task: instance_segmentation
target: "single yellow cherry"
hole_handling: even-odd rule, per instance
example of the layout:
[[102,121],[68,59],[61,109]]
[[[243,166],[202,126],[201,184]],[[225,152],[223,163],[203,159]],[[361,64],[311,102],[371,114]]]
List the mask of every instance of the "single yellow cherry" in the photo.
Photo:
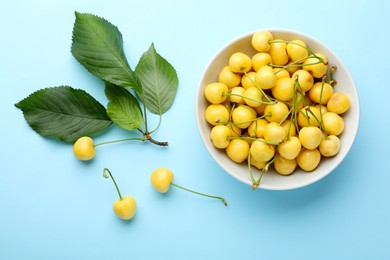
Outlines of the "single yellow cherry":
[[219,104],[225,101],[227,98],[228,87],[224,84],[219,82],[215,82],[215,83],[208,84],[205,88],[204,93],[206,98],[210,103],[215,104]]
[[124,220],[129,220],[133,218],[136,212],[136,202],[133,196],[129,195],[127,195],[121,199],[114,202],[113,207],[114,212],[115,212],[118,217]]
[[219,74],[218,75],[218,82],[224,83],[228,88],[231,88],[235,87],[239,85],[241,80],[241,74],[236,73],[232,72],[229,66],[228,65],[224,67],[223,67]]
[[229,97],[229,101],[233,103],[241,104],[245,104],[243,97],[245,90],[246,89],[240,86],[236,86],[238,87],[234,87],[230,90]]
[[284,128],[277,123],[275,122],[270,122],[264,129],[264,139],[267,143],[278,144],[282,142],[286,137],[286,132]]
[[333,94],[328,101],[327,106],[328,110],[337,114],[342,114],[346,112],[349,108],[350,106],[350,102],[349,98],[346,94],[338,92],[337,92]]
[[296,61],[300,63],[302,63],[304,60],[308,55],[308,50],[306,45],[305,42],[304,42],[300,40],[293,40],[288,43],[286,47],[287,53],[291,60],[291,61],[295,62]]
[[339,115],[333,112],[327,112],[322,115],[323,124],[327,134],[332,135],[338,136],[339,135],[343,132],[345,126],[344,119]]
[[312,75],[307,71],[303,69],[300,69],[293,73],[291,77],[293,80],[298,82],[296,86],[296,90],[301,92],[305,92],[311,89],[314,83],[314,79]]
[[329,99],[330,99],[334,92],[333,88],[329,83],[323,82],[316,82],[308,92],[308,94],[311,100],[316,103],[319,104],[326,105]]
[[233,109],[231,117],[232,118],[232,122],[237,126],[242,129],[246,129],[255,119],[257,114],[255,110],[251,107],[246,105],[239,105],[239,106]]
[[272,59],[274,65],[285,65],[288,63],[289,59],[286,48],[286,44],[283,40],[277,39],[273,42],[272,41],[270,48],[269,53]]
[[241,79],[241,84],[243,88],[247,89],[251,87],[256,87],[255,82],[255,78],[256,72],[252,71],[250,71],[243,75]]
[[275,86],[276,81],[276,77],[273,71],[272,67],[268,66],[263,66],[257,71],[255,77],[255,81],[258,86],[263,89],[270,89]]
[[237,163],[241,163],[247,159],[249,152],[249,146],[248,142],[242,139],[234,139],[232,140],[231,140],[227,148],[226,149],[226,153],[230,159]]
[[294,97],[295,88],[294,87],[294,80],[291,78],[281,78],[276,81],[275,85],[271,90],[272,93],[274,97],[275,98],[282,101],[288,101],[293,99]]
[[317,53],[316,55],[312,55],[304,61],[302,68],[310,73],[315,78],[322,78],[326,73],[328,69],[328,64],[327,59],[323,54],[319,54]]
[[229,137],[231,132],[228,126],[224,125],[218,125],[213,127],[210,133],[210,138],[214,146],[219,149],[223,149],[227,147],[230,141]]
[[93,141],[93,139],[87,136],[83,136],[76,141],[73,147],[73,152],[76,157],[81,160],[86,161],[93,159],[96,153],[95,147]]
[[321,142],[323,137],[322,132],[318,127],[312,126],[306,126],[300,129],[298,136],[301,143],[304,148],[309,149],[314,149],[318,147]]
[[252,66],[255,71],[258,71],[261,67],[266,66],[270,64],[272,64],[272,59],[269,53],[261,52],[259,52],[252,56]]
[[274,122],[279,123],[284,119],[285,119],[289,112],[289,108],[288,107],[285,103],[281,102],[275,102],[277,103],[265,105],[267,106],[265,107],[264,111],[265,119],[270,122]]
[[296,168],[297,164],[297,163],[296,159],[287,159],[282,156],[279,154],[277,154],[273,163],[276,171],[278,173],[285,176],[290,175],[293,173]]
[[217,125],[221,123],[222,122],[227,122],[229,119],[229,112],[226,106],[225,106],[221,104],[211,104],[206,108],[205,115],[206,120],[209,124],[213,125]]
[[157,168],[157,169],[153,171],[150,178],[152,185],[157,191],[161,193],[165,193],[168,192],[174,177],[173,173],[170,169],[166,168]]
[[246,89],[243,95],[244,101],[248,106],[255,107],[260,106],[262,103],[262,99],[263,95],[260,89],[256,87],[251,87]]
[[[118,217],[124,220],[129,220],[133,218],[136,212],[136,209],[137,205],[135,200],[133,196],[129,195],[122,197],[121,193],[117,184],[111,172],[108,168],[104,168],[103,173],[103,177],[107,178],[111,177],[111,179],[113,182],[116,188],[119,198],[119,200],[115,201],[113,204],[113,210]],[[106,175],[108,171],[109,175]]]
[[229,60],[229,64],[231,71],[235,72],[236,73],[248,72],[252,67],[252,62],[251,58],[247,55],[241,52],[237,52],[233,54],[232,54]]
[[255,159],[257,161],[267,161],[271,159],[274,155],[275,153],[275,149],[274,145],[267,144],[264,139],[260,138],[256,140],[255,140],[250,147],[250,152],[251,158]]
[[269,51],[270,47],[270,41],[273,40],[273,37],[272,33],[266,30],[262,30],[254,33],[251,39],[252,47],[253,45],[254,49],[260,52],[265,52]]
[[327,139],[323,139],[319,146],[319,150],[321,154],[322,155],[326,157],[331,157],[335,155],[339,152],[341,146],[340,141],[340,140],[337,136],[333,135],[329,135]]
[[313,150],[307,149],[302,149],[296,159],[299,166],[302,170],[309,172],[314,170],[319,164],[321,159],[321,155],[318,149],[311,149]]

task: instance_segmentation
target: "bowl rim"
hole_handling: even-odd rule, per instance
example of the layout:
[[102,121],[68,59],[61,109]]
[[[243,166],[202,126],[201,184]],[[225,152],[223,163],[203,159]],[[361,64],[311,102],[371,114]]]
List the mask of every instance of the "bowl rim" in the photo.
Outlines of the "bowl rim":
[[[348,68],[337,54],[325,44],[314,37],[299,31],[282,28],[261,28],[261,29],[250,31],[236,37],[225,44],[213,55],[206,65],[201,75],[198,85],[196,96],[195,108],[198,132],[201,137],[202,141],[209,153],[217,164],[228,174],[241,182],[249,185],[253,185],[249,178],[245,179],[237,177],[237,174],[233,174],[227,165],[221,163],[220,159],[217,157],[218,153],[216,148],[210,146],[210,142],[202,132],[202,123],[201,119],[204,115],[200,115],[199,106],[200,98],[204,99],[203,89],[205,85],[204,80],[206,74],[217,58],[220,56],[234,44],[250,37],[256,32],[260,30],[267,30],[274,34],[293,34],[298,39],[302,38],[308,41],[312,42],[325,49],[335,59],[338,66],[344,68],[344,72],[349,81],[350,81],[354,96],[354,106],[355,112],[354,116],[355,124],[355,129],[353,129],[350,144],[344,151],[342,155],[338,160],[331,164],[327,171],[323,174],[317,174],[316,176],[305,182],[292,184],[284,187],[280,187],[269,185],[262,183],[258,186],[259,189],[272,190],[289,190],[301,188],[317,182],[330,174],[342,163],[354,144],[358,131],[360,123],[360,101],[358,91],[354,80]],[[282,176],[287,178],[290,176]]]

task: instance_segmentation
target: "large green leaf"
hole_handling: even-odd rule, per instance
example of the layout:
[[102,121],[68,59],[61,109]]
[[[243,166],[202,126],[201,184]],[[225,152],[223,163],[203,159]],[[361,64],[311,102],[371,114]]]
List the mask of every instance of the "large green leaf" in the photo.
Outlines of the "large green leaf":
[[127,90],[121,87],[106,83],[106,87],[105,91],[106,95],[110,101],[107,107],[107,113],[113,122],[119,126],[127,130],[134,130],[141,127],[143,122],[143,118],[140,106],[138,100]]
[[14,105],[22,110],[27,123],[38,133],[43,136],[52,137],[67,142],[73,142],[83,135],[90,135],[99,132],[109,127],[113,123],[107,115],[105,107],[90,95],[83,90],[71,88],[70,86],[61,86],[38,90]]
[[178,79],[176,71],[171,64],[157,53],[153,43],[150,47],[142,56],[134,72],[141,82],[144,96],[144,102],[149,111],[155,114],[161,115],[169,109],[173,103],[178,87]]
[[73,30],[71,51],[74,57],[89,71],[96,76],[106,81],[122,87],[134,89],[137,93],[141,93],[142,90],[139,82],[135,76],[129,65],[124,52],[122,36],[118,28],[103,18],[90,14],[86,14],[75,12],[76,18]]

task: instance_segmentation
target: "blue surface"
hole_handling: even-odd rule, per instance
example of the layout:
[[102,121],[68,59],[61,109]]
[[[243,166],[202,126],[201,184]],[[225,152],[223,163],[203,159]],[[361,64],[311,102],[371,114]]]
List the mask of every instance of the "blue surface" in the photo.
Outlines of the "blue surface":
[[[244,1],[194,1],[187,3],[178,0],[156,1],[0,1],[1,47],[1,122],[0,235],[0,259],[297,259],[390,259],[389,237],[390,231],[390,177],[388,168],[389,130],[387,99],[390,95],[388,80],[390,54],[388,47],[389,1]],[[195,117],[195,96],[199,79],[204,68],[213,54],[227,42],[246,32],[270,27],[294,29],[311,35],[328,45],[343,59],[355,80],[361,100],[361,122],[358,135],[349,155],[333,173],[319,182],[304,188],[288,191],[253,190],[226,174],[211,158],[204,147],[198,134]],[[144,143],[125,143],[99,147],[96,158],[90,163],[83,163],[75,159],[72,153],[72,146],[41,137],[31,130],[14,104],[32,92],[41,88],[66,84],[86,90],[103,103],[107,103],[102,83],[80,66],[70,53],[71,36],[74,20],[74,11],[93,13],[104,17],[119,27],[123,35],[127,57],[134,68],[142,53],[154,42],[157,51],[177,68],[180,84],[176,99],[171,109],[164,115],[162,126],[153,137],[171,142],[167,149]],[[149,182],[149,175],[156,167],[169,167],[175,172],[175,181],[183,186],[226,197],[230,207],[224,207],[220,202],[196,196],[174,188],[164,196],[153,190]],[[138,210],[135,218],[129,222],[118,220],[111,208],[117,196],[112,182],[101,177],[104,166],[110,168],[124,194],[132,194],[137,200]],[[127,137],[126,131],[113,127],[107,133],[96,138],[97,142]]]

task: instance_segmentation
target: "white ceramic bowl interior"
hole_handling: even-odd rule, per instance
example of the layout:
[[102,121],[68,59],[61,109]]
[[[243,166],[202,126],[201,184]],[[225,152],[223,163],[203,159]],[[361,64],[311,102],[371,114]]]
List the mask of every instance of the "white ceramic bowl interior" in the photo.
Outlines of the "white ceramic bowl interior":
[[[343,116],[345,124],[345,131],[340,135],[341,145],[339,153],[335,156],[331,158],[322,158],[318,167],[313,172],[305,172],[297,168],[297,169],[291,176],[283,176],[278,174],[271,169],[263,175],[259,188],[273,190],[288,190],[303,187],[313,183],[323,178],[330,173],[341,163],[348,153],[355,139],[359,125],[360,109],[358,93],[353,78],[344,64],[336,54],[322,43],[312,37],[299,32],[283,29],[264,29],[270,31],[273,35],[274,39],[293,40],[303,40],[313,52],[325,54],[328,59],[329,66],[338,66],[333,78],[338,82],[335,86],[335,92],[343,92],[350,98],[351,104],[350,108]],[[233,40],[226,45],[214,56],[206,67],[200,80],[196,100],[196,113],[198,129],[205,146],[215,161],[229,174],[238,180],[252,186],[247,163],[238,164],[229,159],[224,150],[221,150],[214,147],[210,139],[210,132],[212,128],[205,119],[205,111],[209,103],[204,96],[204,89],[206,85],[213,82],[217,82],[218,74],[221,69],[228,64],[228,60],[232,54],[239,51],[251,56],[256,53],[251,44],[251,38],[254,32],[250,32]],[[253,172],[257,178],[259,171],[254,168]]]

